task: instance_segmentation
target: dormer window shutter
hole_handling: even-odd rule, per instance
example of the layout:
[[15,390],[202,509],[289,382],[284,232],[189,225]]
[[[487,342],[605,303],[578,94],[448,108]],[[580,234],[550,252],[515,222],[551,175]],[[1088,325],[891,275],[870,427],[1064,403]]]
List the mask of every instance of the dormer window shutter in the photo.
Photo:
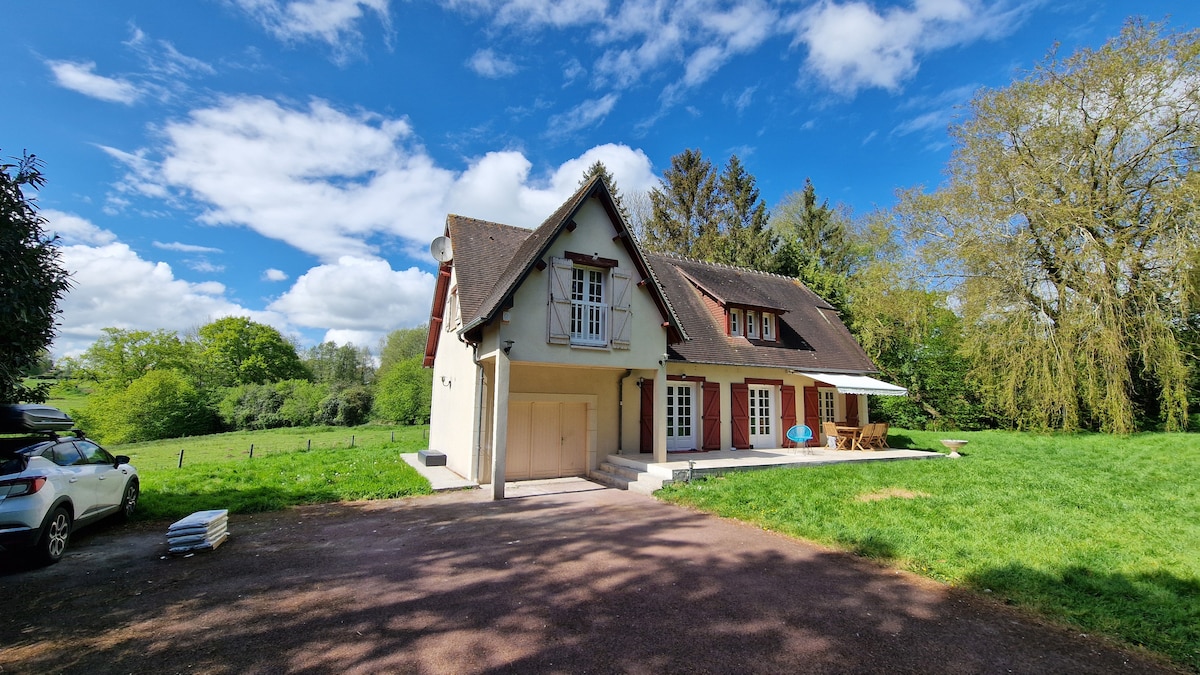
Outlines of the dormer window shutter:
[[613,268],[610,274],[612,283],[611,330],[612,346],[617,349],[629,349],[631,340],[632,314],[631,310],[632,290],[633,286],[631,275],[628,271],[620,268]]
[[571,312],[572,308],[571,293],[573,263],[570,259],[553,257],[551,261],[551,273],[549,277],[549,293],[547,306],[548,328],[548,342],[552,344],[571,344]]

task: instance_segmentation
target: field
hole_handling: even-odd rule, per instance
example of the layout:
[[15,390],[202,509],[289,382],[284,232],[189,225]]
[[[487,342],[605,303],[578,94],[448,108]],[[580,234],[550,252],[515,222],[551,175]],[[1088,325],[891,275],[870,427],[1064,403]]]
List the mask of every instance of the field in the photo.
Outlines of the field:
[[318,427],[230,433],[115,446],[107,448],[115,454],[128,454],[141,475],[142,495],[138,517],[144,519],[175,519],[199,510],[226,508],[235,513],[267,511],[298,504],[388,498],[430,493],[429,483],[400,458],[402,454],[425,448],[428,427],[363,426],[359,427]]
[[[1200,669],[1200,436],[1193,434],[1142,434],[1119,438],[1094,434],[1043,435],[1002,432],[953,433],[969,441],[962,458],[939,461],[873,463],[741,473],[669,487],[658,494],[661,498],[848,550],[955,585],[967,586],[1004,601],[1029,607],[1055,619],[1156,651],[1193,670]],[[933,450],[946,434],[899,431],[891,436],[892,444]]]

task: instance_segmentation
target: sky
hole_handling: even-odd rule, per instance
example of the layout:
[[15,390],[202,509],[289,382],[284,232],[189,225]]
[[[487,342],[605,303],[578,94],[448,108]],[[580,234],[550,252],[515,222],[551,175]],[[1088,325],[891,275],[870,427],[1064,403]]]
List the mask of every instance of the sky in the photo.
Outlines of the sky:
[[953,148],[947,130],[980,88],[1001,88],[1026,75],[1057,43],[1061,54],[1104,44],[1134,15],[1182,30],[1200,25],[1200,3],[1177,0],[746,0],[242,0],[6,2],[0,54],[0,156],[10,158],[28,151],[42,158],[47,185],[35,197],[74,283],[62,303],[55,357],[79,355],[107,328],[188,332],[231,314],[273,325],[304,348],[326,340],[375,348],[388,332],[428,321],[436,268],[428,250],[449,213],[534,228],[574,191],[588,165],[603,160],[623,194],[648,191],[683,149],[699,150],[719,168],[736,154],[756,180],[769,209],[811,179],[819,197],[862,214],[894,205],[896,189],[938,186]]

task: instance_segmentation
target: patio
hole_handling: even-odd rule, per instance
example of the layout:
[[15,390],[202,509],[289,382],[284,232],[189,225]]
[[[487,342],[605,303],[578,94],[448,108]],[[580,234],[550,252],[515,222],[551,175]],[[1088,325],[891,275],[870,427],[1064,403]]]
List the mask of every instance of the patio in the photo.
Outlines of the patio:
[[685,481],[696,477],[788,466],[809,466],[853,462],[886,461],[943,458],[943,454],[937,452],[901,449],[891,449],[867,451],[830,449],[826,447],[763,449],[675,453],[668,454],[668,462],[655,463],[652,453],[608,455],[598,468],[589,474],[589,478],[613,487],[648,493],[674,481]]

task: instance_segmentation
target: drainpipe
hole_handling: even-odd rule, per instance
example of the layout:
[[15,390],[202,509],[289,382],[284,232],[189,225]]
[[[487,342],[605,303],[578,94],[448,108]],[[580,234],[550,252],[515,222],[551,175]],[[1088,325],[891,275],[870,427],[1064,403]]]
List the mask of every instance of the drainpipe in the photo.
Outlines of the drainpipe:
[[623,446],[623,382],[633,373],[632,369],[626,369],[625,373],[618,381],[618,455],[622,454]]
[[475,458],[473,480],[479,481],[482,465],[482,436],[484,432],[482,424],[484,419],[483,400],[484,369],[481,362],[478,358],[478,343],[467,342],[461,334],[457,337],[463,344],[471,346],[473,353],[472,359],[477,368],[476,395],[476,417],[475,424],[476,432],[473,451]]

